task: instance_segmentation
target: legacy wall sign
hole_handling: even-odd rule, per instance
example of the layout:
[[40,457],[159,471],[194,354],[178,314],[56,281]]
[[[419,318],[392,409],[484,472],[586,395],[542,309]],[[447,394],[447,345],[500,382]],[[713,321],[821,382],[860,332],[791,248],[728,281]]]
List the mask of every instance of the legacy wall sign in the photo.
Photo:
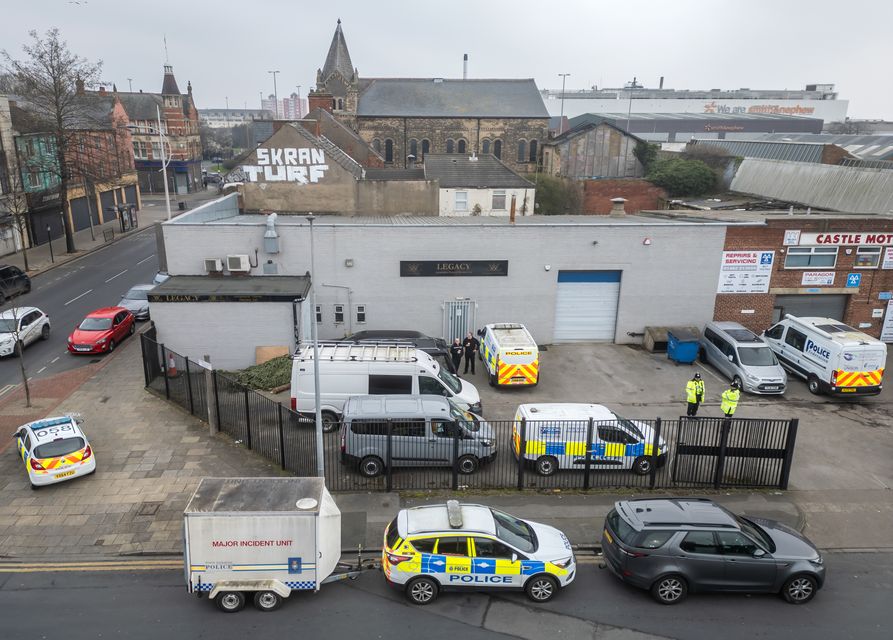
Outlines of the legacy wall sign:
[[400,277],[466,276],[508,276],[508,260],[472,260],[470,261],[400,261]]

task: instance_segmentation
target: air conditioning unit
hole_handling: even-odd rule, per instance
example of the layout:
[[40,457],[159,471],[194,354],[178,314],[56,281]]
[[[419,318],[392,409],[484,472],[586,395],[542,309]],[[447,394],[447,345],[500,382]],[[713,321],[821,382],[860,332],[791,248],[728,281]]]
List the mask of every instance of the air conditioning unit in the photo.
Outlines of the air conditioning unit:
[[204,261],[204,267],[206,271],[210,273],[221,272],[223,269],[223,265],[221,260],[216,258],[205,258]]
[[240,272],[245,273],[249,272],[251,267],[248,255],[227,255],[227,269],[232,273]]

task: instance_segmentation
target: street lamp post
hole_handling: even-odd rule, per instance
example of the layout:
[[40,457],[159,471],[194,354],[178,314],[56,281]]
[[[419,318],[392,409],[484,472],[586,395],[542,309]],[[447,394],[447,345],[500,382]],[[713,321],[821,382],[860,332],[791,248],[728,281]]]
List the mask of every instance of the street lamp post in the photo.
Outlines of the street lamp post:
[[167,220],[171,221],[171,211],[167,173],[167,168],[169,161],[165,154],[164,145],[165,142],[162,131],[162,126],[160,114],[160,108],[156,105],[157,118],[159,142],[161,153],[162,167],[161,171],[163,175],[165,198],[167,214]]
[[315,294],[316,286],[315,260],[314,249],[314,237],[313,224],[315,217],[311,212],[306,218],[310,225],[311,307],[312,322],[311,327],[311,337],[313,344],[315,415],[316,449],[317,463],[317,475],[322,478],[325,476],[323,437],[320,391],[319,358],[318,334],[316,316],[316,298]]
[[566,78],[567,77],[572,74],[566,73],[560,73],[559,76],[562,77],[562,83],[561,106],[561,112],[559,124],[559,135],[563,134],[563,127],[564,105],[565,96],[564,94],[565,90]]
[[275,119],[278,119],[280,117],[279,112],[278,96],[277,83],[277,74],[281,72],[278,70],[272,70],[267,72],[273,75],[274,89],[275,109]]
[[629,88],[629,98],[628,113],[626,121],[626,130],[628,134],[630,131],[630,123],[631,115],[632,99],[633,90],[637,88],[637,81],[635,76]]
[[47,230],[48,242],[50,251],[51,259],[51,263],[54,263],[54,258],[51,233],[51,228],[50,224],[47,224]]

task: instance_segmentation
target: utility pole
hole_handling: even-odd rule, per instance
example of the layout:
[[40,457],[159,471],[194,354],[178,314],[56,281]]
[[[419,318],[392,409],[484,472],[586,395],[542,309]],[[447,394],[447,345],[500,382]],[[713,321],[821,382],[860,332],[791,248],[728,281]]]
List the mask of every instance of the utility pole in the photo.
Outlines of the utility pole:
[[311,274],[311,313],[312,317],[311,330],[313,346],[315,413],[316,448],[317,464],[317,473],[319,477],[324,478],[325,474],[324,460],[323,429],[321,410],[319,360],[318,332],[316,318],[316,280],[314,250],[314,230],[313,223],[316,217],[311,213],[306,217],[310,225],[310,252]]
[[273,75],[274,88],[275,112],[275,119],[278,119],[280,117],[279,112],[278,93],[277,86],[277,74],[281,72],[278,70],[272,70],[267,72]]
[[560,136],[563,132],[564,103],[565,97],[564,93],[565,91],[566,77],[572,74],[568,73],[560,73],[559,76],[562,77],[561,109],[561,112],[559,124],[559,134]]
[[635,76],[634,77],[629,88],[629,100],[628,113],[626,121],[626,130],[628,134],[630,131],[630,125],[632,102],[632,94],[633,90],[637,88],[637,80]]
[[133,93],[132,92],[132,78],[127,77],[129,78],[127,78],[129,85],[129,92]]

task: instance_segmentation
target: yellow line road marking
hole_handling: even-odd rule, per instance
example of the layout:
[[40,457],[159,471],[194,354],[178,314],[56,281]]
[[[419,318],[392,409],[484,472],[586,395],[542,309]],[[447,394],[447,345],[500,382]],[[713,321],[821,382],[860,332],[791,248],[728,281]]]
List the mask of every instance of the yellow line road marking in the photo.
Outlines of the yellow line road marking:
[[70,562],[45,562],[41,563],[15,562],[0,562],[0,573],[58,572],[56,571],[77,572],[110,571],[131,571],[169,569],[182,569],[183,565],[182,560],[136,560],[128,561]]

